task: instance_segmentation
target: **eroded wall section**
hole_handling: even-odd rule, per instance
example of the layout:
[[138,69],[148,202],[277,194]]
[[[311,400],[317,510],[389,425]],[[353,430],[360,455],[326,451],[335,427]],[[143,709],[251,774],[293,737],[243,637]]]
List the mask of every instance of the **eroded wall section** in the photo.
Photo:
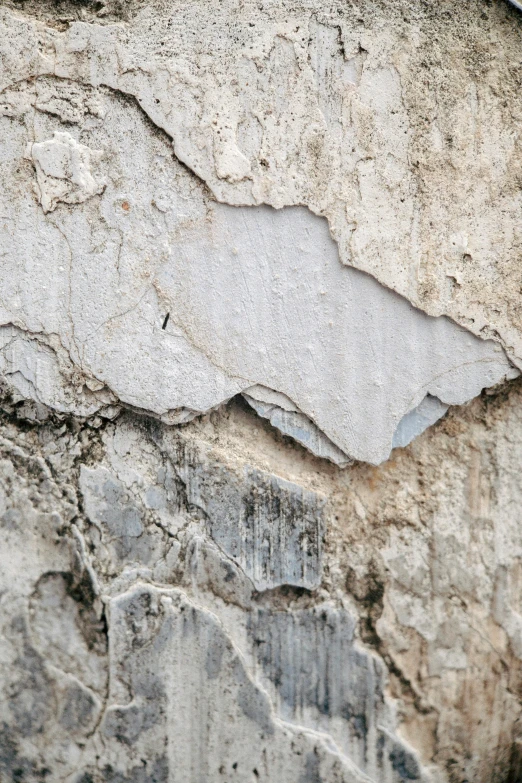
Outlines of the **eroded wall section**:
[[520,499],[522,325],[520,320],[521,16],[503,0],[360,2],[164,2],[160,0],[10,0],[0,3],[0,748],[0,783],[234,783],[516,783],[522,778],[521,681],[522,644]]

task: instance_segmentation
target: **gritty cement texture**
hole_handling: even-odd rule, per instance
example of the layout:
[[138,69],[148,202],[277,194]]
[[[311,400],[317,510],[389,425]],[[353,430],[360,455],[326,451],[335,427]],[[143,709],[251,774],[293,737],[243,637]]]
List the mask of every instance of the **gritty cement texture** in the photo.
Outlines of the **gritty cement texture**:
[[522,72],[522,15],[508,1],[361,0],[355,3],[281,0],[0,0],[0,783],[407,783],[519,783],[522,778],[522,581],[521,559],[522,341],[520,260]]

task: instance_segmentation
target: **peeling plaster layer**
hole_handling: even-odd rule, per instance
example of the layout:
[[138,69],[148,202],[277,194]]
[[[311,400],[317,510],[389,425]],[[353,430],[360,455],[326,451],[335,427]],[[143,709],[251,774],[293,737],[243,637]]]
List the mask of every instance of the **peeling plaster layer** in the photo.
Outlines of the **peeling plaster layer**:
[[419,405],[404,416],[399,423],[393,437],[392,446],[393,448],[406,446],[418,435],[441,418],[448,411],[448,406],[435,397],[428,394],[420,403]]
[[[516,375],[500,346],[477,338],[445,318],[430,318],[365,274],[342,265],[326,221],[305,208],[233,207],[212,201],[203,185],[174,160],[167,137],[152,129],[137,105],[107,89],[94,91],[66,81],[46,79],[20,83],[4,91],[2,115],[3,240],[2,284],[0,314],[6,329],[4,361],[18,389],[43,403],[79,414],[99,399],[100,408],[116,401],[149,411],[174,423],[215,408],[238,393],[260,386],[283,396],[301,422],[310,422],[317,436],[296,435],[307,446],[341,463],[355,458],[377,464],[388,457],[398,423],[430,394],[446,405],[462,403],[505,378]],[[11,324],[16,325],[16,361],[12,357]],[[280,428],[291,433],[296,423],[286,417]]]
[[97,9],[86,2],[83,21],[72,21],[80,13],[73,3],[61,3],[62,15],[37,2],[5,3],[2,12],[1,88],[25,78],[52,74],[96,87],[102,83],[136,98],[151,120],[171,136],[177,156],[208,185],[218,200],[237,205],[266,203],[276,207],[303,204],[325,217],[338,244],[341,261],[366,271],[432,315],[446,314],[478,335],[500,341],[516,363],[522,361],[521,325],[518,304],[520,239],[519,235],[521,150],[517,131],[522,113],[519,60],[521,25],[519,13],[504,2],[458,3],[444,0],[436,5],[400,0],[392,4],[365,0],[353,8],[340,1],[324,5],[283,3],[187,3],[175,9],[163,1],[105,2]]
[[350,461],[345,454],[328,439],[311,420],[301,413],[285,395],[258,385],[249,389],[241,395],[259,415],[269,420],[271,424],[282,432],[300,443],[316,455],[327,459],[341,466],[347,465]]

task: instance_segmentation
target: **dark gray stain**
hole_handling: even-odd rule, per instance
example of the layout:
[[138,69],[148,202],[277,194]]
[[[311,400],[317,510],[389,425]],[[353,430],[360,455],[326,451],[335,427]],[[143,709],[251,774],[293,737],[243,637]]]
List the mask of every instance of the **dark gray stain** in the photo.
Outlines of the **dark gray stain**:
[[110,708],[106,714],[103,727],[103,732],[105,736],[113,738],[127,745],[133,745],[142,733],[149,730],[161,721],[164,716],[166,697],[163,684],[159,678],[145,671],[141,672],[137,667],[133,679],[134,703],[128,706]]
[[522,2],[519,1],[521,0],[507,0],[512,4],[510,5],[514,6],[517,10],[522,12]]
[[186,487],[188,505],[202,509],[207,517],[208,532],[223,552],[236,562],[253,582],[257,590],[265,590],[284,585],[314,589],[320,585],[322,574],[322,553],[324,530],[324,498],[300,486],[247,466],[240,475],[212,461],[202,459],[197,451],[179,442],[172,455],[173,462]]
[[320,760],[316,752],[307,753],[305,764],[305,768],[299,779],[298,783],[323,783],[323,779],[320,773]]
[[19,749],[17,732],[11,727],[4,723],[0,725],[0,781],[7,783],[39,783],[45,781],[50,783],[52,779],[51,770],[46,766],[39,766],[33,761],[21,754]]
[[45,669],[44,661],[35,649],[29,643],[24,618],[15,618],[11,624],[12,630],[19,633],[21,637],[20,652],[14,664],[15,678],[10,684],[7,690],[7,696],[9,707],[16,730],[21,737],[30,737],[42,732],[54,712],[53,691],[52,684]]
[[[289,611],[276,611],[269,609],[258,609],[250,614],[247,627],[258,662],[279,693],[283,718],[292,719],[304,708],[315,708],[320,716],[344,718],[349,737],[360,742],[367,758],[370,728],[377,732],[384,704],[384,670],[378,660],[355,644],[355,622],[347,611],[327,605],[322,607]],[[419,773],[418,763],[413,755],[399,744],[380,734],[377,760],[381,767],[393,770],[395,780],[417,780]]]
[[86,730],[91,726],[96,707],[96,702],[92,693],[86,688],[75,683],[73,683],[67,690],[65,701],[59,720],[60,724],[67,732],[72,733],[80,732]]
[[366,571],[362,576],[358,574],[351,568],[347,568],[346,581],[346,589],[361,605],[363,609],[360,629],[361,637],[365,643],[379,649],[380,641],[376,629],[376,624],[383,611],[384,588],[385,580],[383,573],[383,567],[376,559],[370,559]]
[[227,641],[222,634],[215,634],[209,641],[206,651],[206,657],[205,668],[209,679],[216,679],[220,674],[222,667],[223,657],[227,648]]
[[274,734],[274,727],[270,709],[270,704],[265,694],[250,681],[242,663],[236,656],[233,662],[233,675],[235,683],[238,685],[238,704],[244,715],[258,725],[264,734],[268,736]]
[[521,783],[522,779],[522,741],[520,737],[516,737],[512,745],[509,760],[509,766],[506,777],[505,783]]
[[225,665],[230,666],[232,679],[238,689],[237,702],[244,715],[258,725],[267,736],[275,733],[269,703],[266,695],[255,686],[248,677],[243,664],[238,657],[230,642],[218,625],[198,608],[183,604],[180,608],[181,633],[182,637],[191,637],[196,639],[201,649],[205,651],[205,671],[210,680],[217,679]]
[[418,764],[412,754],[407,753],[405,749],[398,745],[395,745],[390,753],[390,759],[393,769],[398,773],[401,781],[414,781],[420,779],[420,773]]
[[345,611],[329,608],[276,613],[262,608],[249,617],[248,627],[257,657],[265,672],[276,686],[284,702],[293,710],[306,706],[314,706],[324,715],[345,717],[350,720],[358,717],[359,725],[364,726],[366,722],[366,713],[375,697],[373,687],[369,693],[367,679],[380,676],[374,667],[373,659],[354,648],[355,621]]
[[73,783],[169,783],[169,772],[168,761],[165,756],[162,756],[150,762],[144,760],[141,765],[132,767],[128,773],[123,772],[116,769],[110,765],[106,765],[100,770],[89,769],[81,772]]

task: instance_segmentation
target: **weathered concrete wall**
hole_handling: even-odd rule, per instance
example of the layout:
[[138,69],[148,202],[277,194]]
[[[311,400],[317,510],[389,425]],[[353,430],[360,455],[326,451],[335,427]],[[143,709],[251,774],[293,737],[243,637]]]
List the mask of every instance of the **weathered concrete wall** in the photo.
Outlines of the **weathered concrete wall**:
[[358,2],[165,2],[161,0],[6,0],[0,3],[0,544],[0,782],[135,783],[400,783],[515,783],[522,780],[522,475],[522,343],[520,258],[522,71],[522,14],[503,0]]

